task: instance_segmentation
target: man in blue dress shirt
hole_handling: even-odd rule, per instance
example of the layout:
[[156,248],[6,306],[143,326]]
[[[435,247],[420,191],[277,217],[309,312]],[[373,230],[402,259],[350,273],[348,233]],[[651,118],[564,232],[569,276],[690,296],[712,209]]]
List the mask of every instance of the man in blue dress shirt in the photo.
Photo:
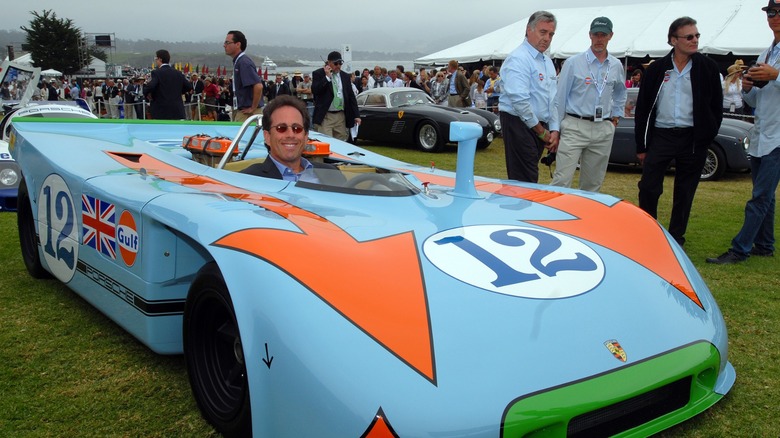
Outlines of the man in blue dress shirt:
[[546,11],[538,11],[530,16],[526,29],[525,40],[503,62],[500,72],[503,87],[499,100],[499,112],[504,140],[507,171],[509,179],[537,183],[538,179],[538,164],[545,147],[552,153],[557,149],[559,136],[559,117],[554,105],[556,90],[556,71],[550,58],[544,54],[550,46],[557,24],[554,15]]
[[571,187],[574,174],[579,162],[580,168],[579,189],[598,192],[604,180],[615,131],[620,115],[624,110],[627,94],[623,79],[623,68],[619,60],[608,53],[607,46],[613,35],[611,21],[606,17],[598,17],[592,21],[589,33],[591,44],[589,49],[568,59],[565,63],[558,79],[556,102],[558,114],[561,121],[560,141],[558,149],[556,169],[551,185]]
[[685,234],[695,194],[705,162],[708,148],[716,136],[723,118],[722,107],[723,93],[718,66],[714,61],[698,52],[699,34],[695,20],[689,17],[682,17],[673,21],[669,29],[667,41],[673,48],[666,56],[650,64],[643,79],[637,98],[635,117],[635,139],[637,147],[637,158],[643,165],[643,172],[639,184],[639,207],[657,219],[657,209],[667,168],[674,160],[675,170],[672,210],[668,231],[681,246],[685,241]]
[[776,192],[780,179],[780,81],[778,77],[780,72],[780,0],[769,0],[767,7],[762,8],[767,14],[767,20],[773,35],[771,46],[758,57],[759,65],[750,68],[743,78],[743,98],[751,106],[755,108],[757,135],[750,144],[749,152],[753,184],[752,197],[746,204],[743,227],[733,239],[731,248],[725,253],[716,258],[707,259],[708,263],[725,264],[737,263],[747,259],[750,255],[769,257],[774,255],[774,227]]

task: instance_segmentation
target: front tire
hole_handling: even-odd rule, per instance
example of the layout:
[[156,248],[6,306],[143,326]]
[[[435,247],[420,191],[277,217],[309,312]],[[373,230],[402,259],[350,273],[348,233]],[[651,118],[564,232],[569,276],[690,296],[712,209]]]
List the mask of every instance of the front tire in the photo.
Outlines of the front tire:
[[433,123],[429,121],[425,121],[417,128],[415,137],[416,139],[417,147],[421,150],[427,152],[438,152],[443,146],[444,142],[437,126]]
[[17,224],[23,261],[28,272],[33,278],[40,279],[44,279],[51,278],[51,274],[45,270],[41,261],[36,224],[32,211],[32,203],[26,183],[23,177],[19,185],[17,194],[18,203]]
[[717,145],[713,144],[708,146],[707,155],[700,179],[702,181],[713,181],[722,177],[726,170],[726,164],[725,155]]
[[215,263],[210,263],[202,268],[190,288],[185,307],[183,326],[184,355],[191,387],[198,406],[204,418],[226,437],[251,437],[251,414],[249,386],[240,335],[231,299],[221,273]]

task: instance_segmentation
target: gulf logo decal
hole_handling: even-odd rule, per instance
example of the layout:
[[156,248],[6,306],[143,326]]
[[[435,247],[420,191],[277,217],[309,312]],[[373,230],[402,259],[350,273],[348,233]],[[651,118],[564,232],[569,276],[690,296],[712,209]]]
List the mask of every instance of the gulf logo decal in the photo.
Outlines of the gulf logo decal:
[[140,241],[135,220],[133,216],[129,211],[125,210],[120,217],[119,223],[116,229],[116,240],[119,245],[120,252],[122,259],[127,266],[132,266],[135,262],[139,249]]
[[433,264],[449,275],[467,284],[493,292],[519,297],[541,299],[560,299],[585,293],[596,287],[603,279],[605,272],[604,263],[595,251],[580,241],[563,234],[537,228],[500,225],[479,225],[451,229],[428,237],[423,246],[424,253]]
[[588,76],[588,77],[585,78],[585,85],[591,85],[592,83],[592,78]]

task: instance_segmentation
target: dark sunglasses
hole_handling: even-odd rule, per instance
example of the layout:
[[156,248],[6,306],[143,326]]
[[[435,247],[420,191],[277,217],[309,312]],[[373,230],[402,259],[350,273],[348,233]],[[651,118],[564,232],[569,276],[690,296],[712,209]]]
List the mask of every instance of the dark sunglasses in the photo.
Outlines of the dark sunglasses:
[[688,41],[690,41],[694,39],[694,38],[699,39],[701,35],[700,33],[695,33],[697,34],[691,34],[680,36],[675,35],[676,38],[685,39]]
[[343,65],[344,61],[342,60],[335,60],[337,61],[333,61],[332,60],[333,64],[338,65]]
[[276,132],[281,134],[287,132],[288,128],[291,128],[293,133],[295,134],[299,134],[303,132],[305,128],[301,125],[297,124],[290,125],[292,126],[282,123],[284,124],[280,124],[272,126],[270,127],[276,130]]
[[778,15],[779,12],[780,14],[780,10],[776,9],[767,9],[766,12],[768,18],[773,18]]

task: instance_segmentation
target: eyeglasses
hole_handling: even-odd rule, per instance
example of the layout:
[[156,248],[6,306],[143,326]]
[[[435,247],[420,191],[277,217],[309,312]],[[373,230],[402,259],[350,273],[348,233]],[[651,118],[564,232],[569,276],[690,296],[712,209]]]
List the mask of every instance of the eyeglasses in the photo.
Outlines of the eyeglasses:
[[294,134],[299,134],[303,132],[305,128],[301,125],[297,124],[288,125],[283,123],[276,125],[270,127],[275,129],[277,133],[281,134],[287,132],[288,128],[291,128]]
[[766,12],[768,18],[773,18],[779,14],[780,12],[780,10],[776,9],[767,9]]
[[226,46],[230,44],[236,44],[236,42],[232,41],[224,41],[223,46]]
[[334,63],[332,64],[339,65],[343,65],[344,61],[342,60],[338,60],[334,61],[330,61]]
[[695,33],[697,34],[690,34],[681,36],[675,35],[676,38],[682,39],[686,39],[688,41],[692,41],[695,37],[697,40],[699,39],[701,35],[700,33]]

